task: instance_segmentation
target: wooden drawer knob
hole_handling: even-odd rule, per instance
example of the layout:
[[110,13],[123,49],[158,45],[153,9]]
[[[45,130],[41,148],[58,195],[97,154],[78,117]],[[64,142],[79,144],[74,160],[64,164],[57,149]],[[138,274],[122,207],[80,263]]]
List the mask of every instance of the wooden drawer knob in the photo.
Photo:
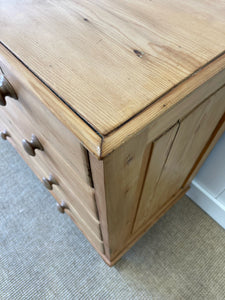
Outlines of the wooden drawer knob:
[[32,133],[31,141],[28,141],[25,139],[22,140],[22,144],[24,149],[29,155],[34,156],[35,156],[36,152],[35,154],[35,149],[37,149],[43,151],[44,149],[37,137],[33,134]]
[[57,208],[60,213],[64,213],[65,211],[65,209],[69,209],[69,208],[65,202],[63,201],[59,204],[58,202],[57,204]]
[[3,140],[6,140],[8,136],[9,138],[10,136],[10,134],[5,130],[1,132],[0,131],[0,135]]
[[8,96],[15,99],[18,99],[17,95],[12,86],[3,74],[1,74],[0,77],[0,105],[4,106],[6,105],[6,101],[5,97]]
[[59,185],[58,184],[57,180],[52,176],[54,175],[50,175],[49,178],[43,177],[42,180],[44,185],[48,190],[52,190],[53,188],[54,183],[55,185]]

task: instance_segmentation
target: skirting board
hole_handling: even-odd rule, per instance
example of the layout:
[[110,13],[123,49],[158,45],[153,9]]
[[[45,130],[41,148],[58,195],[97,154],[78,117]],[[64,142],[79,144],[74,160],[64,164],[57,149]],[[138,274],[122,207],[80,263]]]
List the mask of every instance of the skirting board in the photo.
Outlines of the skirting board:
[[186,193],[188,197],[189,197],[201,208],[210,216],[221,226],[225,229],[225,205],[219,201],[210,194],[204,189],[194,180],[193,179],[191,186],[191,188]]

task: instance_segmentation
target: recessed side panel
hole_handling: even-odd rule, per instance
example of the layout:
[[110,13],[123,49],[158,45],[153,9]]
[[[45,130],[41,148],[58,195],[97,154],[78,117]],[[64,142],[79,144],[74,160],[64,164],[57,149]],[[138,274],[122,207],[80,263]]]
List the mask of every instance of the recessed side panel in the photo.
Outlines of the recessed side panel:
[[157,198],[155,198],[155,193],[157,189],[161,176],[169,154],[174,140],[178,129],[179,125],[177,124],[159,138],[152,143],[151,157],[150,157],[146,172],[146,175],[142,184],[142,189],[139,197],[137,210],[137,214],[135,220],[134,226],[132,231],[136,231],[140,227],[156,212],[157,203]]

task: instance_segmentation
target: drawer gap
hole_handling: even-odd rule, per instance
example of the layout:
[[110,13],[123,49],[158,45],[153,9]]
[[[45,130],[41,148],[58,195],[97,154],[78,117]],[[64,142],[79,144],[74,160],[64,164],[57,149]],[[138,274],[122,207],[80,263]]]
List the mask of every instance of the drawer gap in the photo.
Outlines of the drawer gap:
[[94,187],[94,186],[92,174],[91,170],[90,161],[89,154],[87,150],[84,146],[81,146],[85,157],[87,167],[88,177],[89,184],[93,189]]

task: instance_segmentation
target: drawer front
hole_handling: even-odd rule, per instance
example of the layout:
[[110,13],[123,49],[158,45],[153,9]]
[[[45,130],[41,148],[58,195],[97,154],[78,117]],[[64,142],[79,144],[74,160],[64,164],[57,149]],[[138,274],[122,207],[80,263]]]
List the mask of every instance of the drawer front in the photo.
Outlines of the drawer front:
[[[45,107],[40,98],[44,96],[39,94],[38,83],[35,87],[30,87],[29,83],[17,69],[7,63],[5,59],[1,59],[0,53],[0,72],[1,88],[3,91],[0,96],[0,101],[3,106],[0,106],[0,131],[6,131],[10,135],[7,138],[42,182],[44,177],[49,188],[49,179],[52,175],[57,184],[50,185],[50,191],[59,203],[66,203],[66,211],[71,217],[97,250],[103,252],[103,245],[93,189],[89,175],[89,165],[87,156],[87,152],[76,137]],[[35,156],[30,156],[25,150],[22,144],[24,140],[29,146],[33,135],[35,135],[41,144],[43,149],[34,151]]]
[[[89,211],[97,217],[96,207],[91,182],[89,175],[89,165],[87,156],[87,152],[76,137],[47,109],[41,101],[41,97],[47,97],[48,95],[43,95],[38,91],[39,80],[35,86],[29,86],[29,82],[23,76],[14,63],[9,64],[0,52],[0,73],[1,78],[6,78],[8,83],[15,92],[16,96],[10,97],[5,97],[6,105],[0,107],[1,118],[5,120],[12,132],[15,128],[22,133],[20,138],[30,140],[32,134],[35,134],[41,142],[44,148],[42,155],[47,162],[52,164],[60,174],[67,181],[67,189],[78,198],[83,200],[85,205]],[[1,76],[4,72],[4,77]]]
[[97,251],[103,254],[105,254],[103,241],[98,238],[96,238],[96,236],[93,232],[93,231],[89,229],[89,228],[83,219],[75,212],[71,212],[71,211],[66,209],[65,211],[71,218],[78,227],[84,234],[93,246]]
[[20,105],[11,99],[8,99],[6,107],[0,107],[0,116],[5,125],[5,129],[9,131],[11,138],[15,140],[18,148],[20,149],[20,153],[23,158],[27,161],[29,158],[29,156],[22,147],[22,140],[25,139],[30,141],[32,134],[34,134],[42,144],[44,151],[40,151],[36,150],[36,156],[33,158],[32,156],[28,164],[33,163],[42,163],[43,165],[47,164],[52,167],[49,167],[49,171],[52,173],[54,169],[54,175],[63,178],[66,183],[65,188],[74,196],[71,201],[75,202],[74,198],[82,199],[83,204],[89,212],[97,218],[97,213],[94,196],[94,191],[92,187],[85,181],[81,179],[70,165],[68,165],[64,158],[58,153],[45,137],[39,130],[27,117],[26,113],[23,113],[20,109]]
[[[65,162],[73,169],[82,180],[88,184],[90,183],[88,168],[87,153],[85,149],[71,131],[62,124],[48,109],[42,102],[42,97],[48,97],[48,95],[43,95],[38,89],[38,78],[37,81],[37,86],[30,86],[29,83],[28,78],[24,78],[23,74],[13,65],[9,65],[0,52],[0,75],[0,77],[4,72],[4,78],[6,78],[15,92],[17,99],[6,97],[6,106],[2,106],[1,109],[6,112],[11,110],[14,115],[14,119],[15,125],[25,133],[26,125],[23,121],[23,117],[25,116],[42,137],[45,141],[45,149],[57,160],[59,155],[63,158]],[[55,101],[62,101],[59,99],[55,96]],[[14,111],[15,107],[17,110],[17,115],[15,115]]]
[[[65,202],[67,208],[65,210],[69,215],[98,251],[103,248],[103,244],[101,236],[100,224],[95,212],[90,209],[92,203],[93,209],[95,205],[94,200],[94,191],[88,190],[87,188],[75,183],[80,192],[79,192],[82,198],[77,197],[77,193],[73,193],[71,188],[69,188],[67,180],[44,153],[46,151],[35,150],[36,155],[33,157],[28,155],[25,151],[22,145],[22,141],[24,134],[16,127],[11,119],[0,109],[0,131],[2,132],[6,131],[9,135],[7,139],[14,147],[37,176],[42,182],[44,177],[48,179],[51,174],[57,183],[52,185],[52,190],[50,190],[51,193],[59,203]],[[87,205],[87,198],[89,203],[89,208]],[[31,128],[28,123],[27,128]],[[38,140],[42,143],[42,139]]]

